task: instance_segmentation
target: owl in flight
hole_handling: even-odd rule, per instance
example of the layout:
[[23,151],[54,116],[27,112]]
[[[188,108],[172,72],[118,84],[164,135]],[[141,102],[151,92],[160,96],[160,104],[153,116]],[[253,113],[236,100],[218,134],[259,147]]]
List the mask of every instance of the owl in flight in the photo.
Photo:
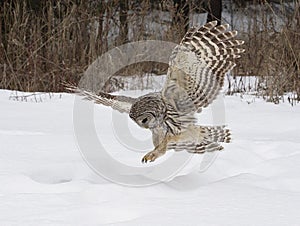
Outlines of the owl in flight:
[[215,99],[223,85],[225,74],[236,65],[232,60],[239,57],[244,50],[236,47],[245,43],[240,40],[232,39],[237,35],[237,31],[227,31],[229,24],[217,26],[217,22],[214,21],[200,27],[192,27],[185,35],[180,43],[173,51],[170,57],[166,81],[163,88],[160,92],[154,92],[135,98],[117,95],[113,95],[102,92],[96,94],[71,85],[66,88],[83,96],[84,99],[93,101],[94,103],[109,106],[118,111],[128,113],[130,118],[141,127],[151,130],[153,142],[155,148],[142,158],[143,163],[151,162],[163,155],[168,150],[180,151],[185,150],[191,153],[200,153],[216,151],[224,149],[219,142],[230,143],[230,131],[223,126],[204,126],[196,125],[196,121],[195,113],[201,112],[201,109],[207,107]]

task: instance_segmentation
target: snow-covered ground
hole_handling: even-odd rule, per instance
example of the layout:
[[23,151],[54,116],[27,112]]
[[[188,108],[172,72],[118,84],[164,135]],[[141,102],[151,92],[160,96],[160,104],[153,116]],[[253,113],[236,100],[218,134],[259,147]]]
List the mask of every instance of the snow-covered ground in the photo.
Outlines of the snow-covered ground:
[[[69,94],[55,95],[37,104],[33,99],[25,101],[15,101],[8,99],[13,92],[1,90],[0,98],[0,225],[99,225],[103,224],[124,225],[272,225],[300,225],[300,105],[292,107],[288,104],[275,105],[258,99],[246,101],[234,96],[225,96],[226,123],[233,131],[233,143],[226,145],[225,151],[220,152],[209,169],[201,173],[195,170],[176,177],[170,181],[151,186],[141,187],[122,186],[101,178],[90,169],[82,158],[76,144],[73,126],[73,114],[74,96]],[[110,130],[108,121],[104,116],[110,111],[107,107],[95,106],[95,125],[103,131],[109,131],[104,135],[111,138],[112,143],[116,142]],[[130,154],[130,163],[139,166],[142,153]],[[133,133],[144,132],[132,126]],[[113,150],[124,157],[124,150]]]

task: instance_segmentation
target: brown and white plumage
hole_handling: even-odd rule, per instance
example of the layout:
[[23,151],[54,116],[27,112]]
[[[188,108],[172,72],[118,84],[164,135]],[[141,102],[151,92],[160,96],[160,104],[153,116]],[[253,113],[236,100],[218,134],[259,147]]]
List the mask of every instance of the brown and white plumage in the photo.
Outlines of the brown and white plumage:
[[180,151],[185,150],[191,153],[200,153],[209,152],[217,150],[221,150],[224,148],[218,143],[221,142],[229,143],[231,139],[230,135],[230,131],[223,126],[198,126],[192,125],[189,129],[182,133],[182,137],[180,141],[174,142],[170,142],[168,145],[168,149],[173,149],[176,151]]
[[131,97],[123,96],[112,95],[108,93],[101,92],[95,93],[91,91],[85,90],[82,89],[74,85],[66,83],[67,84],[64,84],[66,89],[70,91],[74,92],[81,96],[83,96],[85,100],[93,101],[96,104],[100,104],[111,107],[115,110],[117,110],[122,113],[125,112],[125,113],[129,113],[132,105],[135,101],[137,99]]
[[[232,60],[239,57],[244,50],[235,47],[244,43],[242,40],[229,40],[237,35],[236,31],[226,31],[229,26],[227,25],[216,26],[218,22],[214,21],[200,27],[194,27],[189,30],[182,40],[179,46],[175,48],[170,58],[170,65],[167,76],[168,76],[163,92],[167,100],[172,94],[173,90],[177,89],[185,92],[193,103],[198,112],[204,107],[208,106],[217,96],[224,83],[224,75],[236,65]],[[168,92],[170,88],[172,92]]]
[[144,156],[142,162],[153,161],[170,149],[177,151],[185,150],[191,153],[201,153],[223,149],[219,142],[230,142],[230,131],[223,126],[213,127],[201,126],[195,125],[196,119],[193,115],[209,105],[217,96],[223,86],[225,74],[235,66],[233,59],[238,58],[244,50],[236,47],[243,44],[243,41],[232,39],[237,35],[237,31],[227,31],[229,25],[223,25],[217,26],[217,22],[213,21],[201,27],[193,27],[186,34],[178,46],[173,51],[170,58],[166,82],[161,92],[152,93],[136,98],[113,95],[102,92],[96,94],[73,86],[66,86],[69,90],[74,91],[82,95],[85,99],[93,101],[97,104],[103,104],[121,112],[126,112],[140,126],[151,130],[153,135],[153,142],[156,148]]

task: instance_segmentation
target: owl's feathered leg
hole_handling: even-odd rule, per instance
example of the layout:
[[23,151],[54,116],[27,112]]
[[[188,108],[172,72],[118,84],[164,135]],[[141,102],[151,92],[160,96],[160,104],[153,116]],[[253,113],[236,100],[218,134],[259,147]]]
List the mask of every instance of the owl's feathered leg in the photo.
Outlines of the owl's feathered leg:
[[156,160],[159,157],[165,154],[167,150],[168,144],[168,143],[173,142],[177,142],[181,137],[180,133],[179,135],[166,135],[162,141],[156,146],[154,150],[146,154],[142,159],[142,163],[152,162]]
[[156,146],[154,150],[148,153],[143,157],[142,161],[143,163],[152,162],[159,157],[165,154],[167,150],[172,149],[176,151],[180,151],[185,150],[191,153],[196,153],[201,154],[206,152],[219,151],[224,148],[219,144],[220,142],[229,143],[231,140],[231,135],[230,131],[223,126],[202,126],[192,125],[184,131],[177,135],[173,135],[167,134],[160,143]]

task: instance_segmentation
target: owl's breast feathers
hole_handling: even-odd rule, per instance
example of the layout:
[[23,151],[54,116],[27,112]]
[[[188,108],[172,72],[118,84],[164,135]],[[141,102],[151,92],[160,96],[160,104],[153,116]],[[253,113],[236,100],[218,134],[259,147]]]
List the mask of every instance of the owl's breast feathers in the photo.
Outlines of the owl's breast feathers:
[[174,135],[177,135],[188,128],[191,125],[195,124],[197,120],[195,117],[194,113],[196,113],[194,111],[188,113],[184,111],[178,111],[178,109],[175,109],[173,105],[167,104],[166,105],[166,111],[164,115],[164,123],[168,132]]

